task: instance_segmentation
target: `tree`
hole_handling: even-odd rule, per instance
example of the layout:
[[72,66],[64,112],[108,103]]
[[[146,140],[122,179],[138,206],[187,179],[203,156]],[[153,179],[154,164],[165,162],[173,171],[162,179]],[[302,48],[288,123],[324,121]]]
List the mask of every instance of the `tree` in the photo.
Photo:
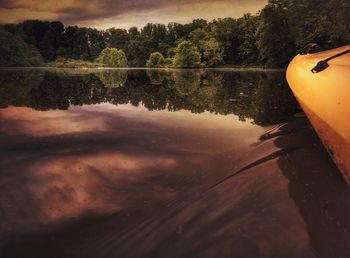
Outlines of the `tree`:
[[[145,66],[152,53],[157,52],[163,54],[165,66],[172,66],[173,59],[178,67],[216,66],[222,63],[229,65],[266,65],[270,67],[286,67],[292,57],[308,43],[313,42],[318,43],[324,50],[348,44],[350,40],[350,21],[349,17],[350,7],[350,0],[330,0],[326,1],[314,0],[268,0],[268,4],[256,15],[246,14],[242,17],[237,19],[232,18],[218,19],[208,22],[202,19],[198,19],[186,24],[172,23],[166,25],[149,23],[142,28],[132,27],[128,30],[113,28],[103,31],[95,29],[73,26],[65,26],[59,21],[50,22],[46,21],[32,20],[25,21],[18,24],[5,24],[0,26],[4,30],[20,39],[28,46],[23,48],[28,52],[30,47],[33,52],[33,58],[37,60],[38,54],[34,53],[36,48],[45,61],[51,61],[60,57],[67,59],[78,59],[94,61],[105,47],[121,49],[125,52],[129,66],[138,67]],[[193,44],[188,51],[184,47],[180,52],[179,44],[187,40]],[[197,60],[199,52],[200,61]],[[18,47],[18,41],[14,46]]]
[[192,43],[196,46],[197,46],[201,56],[201,62],[206,66],[210,67],[218,64],[222,62],[223,60],[223,53],[224,51],[221,45],[216,39],[212,38],[209,32],[201,28],[197,28],[189,34],[189,38]]
[[159,52],[152,52],[147,62],[146,63],[146,67],[151,68],[157,68],[164,67],[165,63],[165,59],[163,55]]
[[61,56],[65,58],[67,58],[89,60],[89,42],[88,29],[86,28],[80,28],[76,26],[69,26],[65,28],[65,29],[58,52],[58,56]]
[[221,63],[223,62],[223,50],[219,43],[214,39],[211,39],[204,42],[203,43],[203,62],[207,67],[211,67]]
[[89,55],[88,59],[91,61],[95,60],[98,56],[101,51],[106,48],[106,45],[103,34],[102,32],[97,30],[98,29],[93,29],[89,28],[87,31],[88,41],[88,55]]
[[168,57],[164,59],[164,67],[171,68],[169,67],[173,67],[173,59]]
[[202,44],[203,46],[203,42],[209,40],[210,36],[208,32],[200,28],[197,29],[193,31],[189,34],[189,40],[197,46],[199,46],[199,48]]
[[205,42],[210,39],[210,36],[208,32],[203,29],[199,28],[198,28],[194,30],[189,34],[189,40],[196,46],[197,46],[201,56],[201,61],[203,61],[204,51],[205,46]]
[[239,44],[237,50],[239,59],[242,64],[258,64],[261,60],[260,53],[257,46],[257,30],[259,23],[259,17],[248,14],[245,14],[243,17],[238,19],[239,34],[238,36]]
[[23,39],[28,45],[32,45],[36,47],[39,51],[43,57],[45,61],[50,61],[54,60],[57,56],[57,51],[59,47],[64,30],[64,25],[60,22],[51,22],[35,20],[28,20],[21,23],[17,25],[17,31],[21,34]]
[[288,14],[286,10],[279,4],[273,4],[271,3],[265,6],[261,12],[259,25],[257,31],[257,44],[263,60],[267,66],[272,67],[284,67],[288,64],[295,52],[295,48],[288,22],[287,18]]
[[143,38],[147,38],[150,39],[154,46],[157,46],[166,39],[167,30],[165,25],[161,24],[155,24],[149,23],[141,29],[141,35]]
[[175,52],[174,61],[174,65],[175,67],[188,68],[200,67],[201,65],[200,58],[200,54],[197,48],[194,44],[189,41],[184,40],[177,45]]
[[144,66],[150,54],[150,53],[154,52],[154,48],[152,47],[152,43],[149,39],[145,38],[146,39],[139,37],[141,36],[137,36],[136,38],[129,41],[127,45],[126,50],[127,57],[129,61],[129,66],[136,67],[140,67]]
[[127,43],[129,39],[129,37],[128,32],[124,29],[117,29],[113,27],[113,28],[108,29],[104,34],[104,37],[106,41],[108,47],[111,47],[121,49],[125,49]]
[[188,34],[189,33],[185,30],[184,25],[177,23],[169,23],[167,27],[167,33],[169,41],[170,44],[174,44],[180,39],[185,38]]
[[30,46],[23,41],[19,36],[15,35],[0,29],[0,66],[37,66],[41,64],[43,60],[39,52],[34,46]]
[[210,24],[210,30],[213,37],[223,46],[225,55],[224,56],[224,62],[227,64],[239,64],[238,50],[239,42],[239,29],[237,20],[232,18],[221,19],[213,20]]
[[108,66],[115,67],[126,67],[127,65],[127,59],[125,54],[123,50],[119,50],[115,48],[105,48],[100,54],[96,61],[100,63],[104,64]]
[[[300,51],[307,43],[314,42],[320,45],[323,49],[328,49],[348,44],[350,40],[349,34],[350,28],[350,21],[349,17],[350,7],[350,2],[347,0],[331,0],[327,1],[309,0],[295,0],[290,2],[288,9],[288,20],[295,40],[296,50]],[[300,17],[304,17],[301,20]]]

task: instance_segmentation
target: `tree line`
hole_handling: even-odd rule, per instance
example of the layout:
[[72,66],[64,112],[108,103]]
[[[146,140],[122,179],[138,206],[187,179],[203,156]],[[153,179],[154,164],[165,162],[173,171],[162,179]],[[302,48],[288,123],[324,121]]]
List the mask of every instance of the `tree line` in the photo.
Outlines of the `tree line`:
[[268,4],[255,15],[247,14],[237,19],[232,18],[216,19],[209,22],[202,19],[197,19],[187,24],[172,23],[166,24],[148,24],[142,28],[132,27],[128,30],[124,29],[112,28],[105,30],[73,26],[65,26],[59,21],[52,22],[35,20],[30,20],[15,24],[5,24],[0,27],[0,66],[31,66],[46,62],[71,59],[102,63],[108,65],[136,67],[211,67],[227,65],[236,66],[252,66],[285,67],[294,55],[302,49],[308,42],[315,42],[325,49],[333,48],[349,43],[350,21],[349,17],[350,9],[350,1],[343,0],[269,0]]

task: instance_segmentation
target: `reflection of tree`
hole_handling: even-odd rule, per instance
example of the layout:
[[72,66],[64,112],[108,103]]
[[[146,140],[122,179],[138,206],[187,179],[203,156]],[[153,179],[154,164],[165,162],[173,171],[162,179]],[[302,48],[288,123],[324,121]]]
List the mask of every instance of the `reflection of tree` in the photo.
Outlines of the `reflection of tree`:
[[95,73],[97,76],[99,78],[106,88],[116,88],[124,86],[125,83],[127,79],[127,74],[128,74],[127,70],[123,70],[117,69],[119,70],[103,71],[97,72]]
[[223,79],[222,74],[216,72],[210,71],[205,72],[203,71],[199,72],[198,70],[195,75],[192,79],[186,80],[187,78],[191,78],[191,74],[194,72],[187,71],[185,77],[181,73],[174,77],[179,79],[175,80],[175,84],[178,91],[179,91],[179,87],[188,88],[185,93],[185,89],[182,89],[182,94],[186,93],[186,95],[186,100],[192,107],[192,112],[203,112],[206,110],[210,110],[216,112],[215,107],[218,103],[218,94],[222,89],[223,83]]
[[201,79],[201,75],[202,71],[197,69],[193,70],[173,70],[172,77],[173,81],[174,81],[177,94],[184,96],[193,94],[198,91],[198,89],[200,86]]
[[103,85],[97,77],[92,74],[84,75],[83,76],[79,75],[61,76],[55,73],[46,73],[43,81],[36,90],[31,91],[30,102],[30,106],[36,109],[42,110],[57,109],[67,109],[71,105],[94,104],[104,102],[107,89],[104,88]]
[[169,80],[169,77],[171,74],[172,73],[171,70],[163,69],[153,70],[155,69],[148,69],[146,72],[151,84],[155,85],[159,85],[163,84],[164,80],[167,79]]
[[44,72],[39,70],[32,70],[29,72],[25,73],[21,71],[17,70],[11,71],[4,71],[0,72],[0,108],[6,107],[10,105],[25,105],[23,106],[29,105],[28,100],[29,100],[30,92],[34,89],[38,88],[44,77]]
[[[136,106],[141,104],[150,110],[161,110],[166,109],[173,111],[184,109],[197,113],[207,111],[220,114],[236,114],[241,120],[252,118],[257,124],[269,124],[282,121],[295,109],[295,102],[285,82],[284,73],[242,72],[226,72],[214,70],[122,70],[115,70],[111,71],[93,71],[89,73],[78,73],[46,72],[2,71],[0,79],[0,104],[3,108],[9,105],[28,106],[39,110],[58,109],[66,109],[71,105],[94,104],[104,102],[108,102],[116,105],[130,103]],[[116,87],[106,88],[104,84],[110,80]]]
[[252,97],[251,108],[251,116],[257,124],[274,123],[282,120],[285,115],[292,111],[296,104],[289,88],[285,87],[286,83],[285,78],[280,76],[280,74],[276,73],[270,73],[268,74],[261,74],[255,91]]

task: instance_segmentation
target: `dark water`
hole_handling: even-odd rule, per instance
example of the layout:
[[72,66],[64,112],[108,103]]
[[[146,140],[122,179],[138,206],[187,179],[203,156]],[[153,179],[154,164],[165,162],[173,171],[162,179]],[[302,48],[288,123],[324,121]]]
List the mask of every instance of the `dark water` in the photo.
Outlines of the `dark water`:
[[299,108],[286,84],[284,72],[237,71],[231,70],[44,70],[0,70],[0,257],[294,257],[347,257],[350,253],[348,242],[350,235],[350,197],[348,189],[305,117],[294,117]]

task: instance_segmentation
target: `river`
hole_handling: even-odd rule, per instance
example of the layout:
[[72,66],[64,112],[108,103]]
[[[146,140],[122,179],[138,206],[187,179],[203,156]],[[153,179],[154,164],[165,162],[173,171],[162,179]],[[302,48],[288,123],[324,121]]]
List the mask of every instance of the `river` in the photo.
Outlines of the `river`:
[[307,119],[302,113],[286,83],[284,71],[243,70],[228,69],[182,70],[113,69],[109,70],[57,69],[1,69],[0,77],[0,257],[227,257],[347,257],[350,253],[348,242],[350,238],[350,192]]

